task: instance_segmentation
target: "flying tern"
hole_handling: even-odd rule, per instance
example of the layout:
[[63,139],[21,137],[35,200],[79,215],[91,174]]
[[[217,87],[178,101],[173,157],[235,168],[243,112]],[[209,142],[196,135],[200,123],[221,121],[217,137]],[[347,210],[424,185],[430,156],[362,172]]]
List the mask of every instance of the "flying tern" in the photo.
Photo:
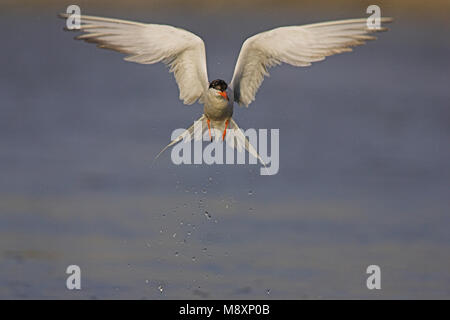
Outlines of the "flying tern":
[[[371,33],[388,30],[383,27],[369,29],[366,18],[350,19],[296,26],[280,27],[257,34],[245,40],[241,48],[230,84],[221,79],[208,81],[205,47],[203,40],[198,36],[186,30],[168,25],[142,23],[117,19],[80,15],[80,26],[74,29],[83,33],[74,38],[97,44],[98,47],[117,51],[126,54],[125,60],[141,64],[153,64],[159,62],[166,64],[174,75],[179,89],[179,98],[187,105],[191,105],[198,101],[205,109],[199,120],[201,124],[201,137],[208,129],[209,137],[212,141],[211,127],[222,132],[221,137],[224,141],[228,129],[234,129],[238,150],[244,148],[264,164],[256,150],[249,142],[232,117],[234,103],[247,107],[253,101],[258,90],[271,67],[284,63],[300,67],[306,67],[331,55],[352,51],[352,47],[364,44],[367,41],[376,39]],[[184,139],[188,139],[195,134],[195,126],[193,125],[181,135],[172,141],[159,153],[157,157],[167,148]],[[384,23],[391,22],[391,18],[383,18],[379,21]],[[70,14],[62,13],[59,17],[68,18]]]

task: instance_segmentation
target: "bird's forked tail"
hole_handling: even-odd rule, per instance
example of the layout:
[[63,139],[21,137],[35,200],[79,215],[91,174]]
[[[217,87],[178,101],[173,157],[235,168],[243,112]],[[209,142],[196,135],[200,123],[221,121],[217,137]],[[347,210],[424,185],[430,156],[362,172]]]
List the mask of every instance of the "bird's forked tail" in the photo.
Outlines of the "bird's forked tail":
[[[232,149],[236,148],[240,153],[244,149],[250,154],[254,157],[259,160],[264,167],[266,167],[265,163],[253,145],[249,141],[243,132],[234,120],[235,119],[230,118],[229,129],[231,129],[227,134],[227,137],[231,133],[230,131],[233,130],[233,133],[230,138],[228,137],[225,139],[227,143]],[[183,140],[188,141],[192,139],[196,140],[199,139],[203,139],[204,132],[208,131],[208,125],[206,116],[202,115],[199,119],[195,121],[193,125],[184,131],[183,133],[173,140],[165,147],[161,150],[155,158],[154,161],[156,161],[162,153],[170,147]],[[234,140],[233,136],[236,138]]]

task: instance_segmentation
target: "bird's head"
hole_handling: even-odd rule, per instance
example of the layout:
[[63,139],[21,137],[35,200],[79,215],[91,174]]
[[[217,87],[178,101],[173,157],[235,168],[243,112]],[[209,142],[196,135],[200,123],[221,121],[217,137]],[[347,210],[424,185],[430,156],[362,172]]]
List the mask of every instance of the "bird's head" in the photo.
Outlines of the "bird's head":
[[216,94],[222,96],[224,99],[229,100],[226,90],[228,86],[227,86],[226,82],[220,79],[216,79],[216,80],[211,81],[209,85],[209,89],[212,90],[216,91]]

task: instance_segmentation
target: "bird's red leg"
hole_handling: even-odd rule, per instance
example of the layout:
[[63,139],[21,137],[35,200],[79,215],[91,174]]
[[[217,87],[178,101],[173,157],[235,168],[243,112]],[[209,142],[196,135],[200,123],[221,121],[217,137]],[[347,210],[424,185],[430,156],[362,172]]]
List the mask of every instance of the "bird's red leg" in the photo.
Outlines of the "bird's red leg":
[[222,140],[224,141],[226,134],[227,129],[229,122],[229,120],[226,120],[225,124],[225,128],[222,136]]
[[210,139],[211,142],[212,140],[211,131],[210,122],[210,121],[211,120],[207,119],[208,130]]

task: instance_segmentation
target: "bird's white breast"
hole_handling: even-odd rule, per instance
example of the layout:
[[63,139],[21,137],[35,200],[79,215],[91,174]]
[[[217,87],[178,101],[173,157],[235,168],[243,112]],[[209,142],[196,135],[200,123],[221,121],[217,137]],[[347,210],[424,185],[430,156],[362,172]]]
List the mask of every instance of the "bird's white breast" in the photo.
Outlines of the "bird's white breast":
[[224,99],[222,96],[218,95],[216,90],[212,89],[207,90],[204,101],[204,112],[207,117],[211,120],[216,121],[224,121],[231,117],[233,113],[233,101],[234,103],[233,95],[233,91],[229,88],[226,90],[229,100]]

